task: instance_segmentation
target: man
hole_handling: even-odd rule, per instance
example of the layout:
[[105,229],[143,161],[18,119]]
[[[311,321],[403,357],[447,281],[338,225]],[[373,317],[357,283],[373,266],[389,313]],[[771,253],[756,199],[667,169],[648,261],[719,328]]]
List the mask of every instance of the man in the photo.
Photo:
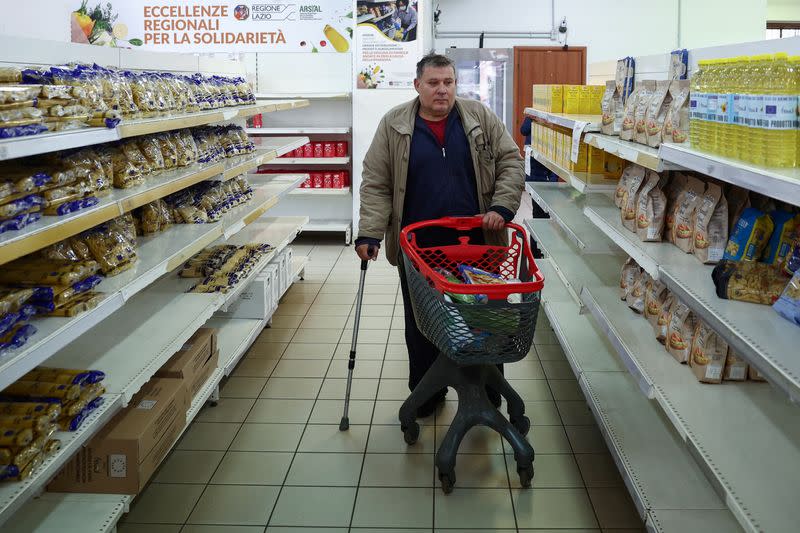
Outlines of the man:
[[[504,225],[515,216],[524,186],[524,167],[518,148],[500,120],[482,103],[456,97],[455,67],[451,60],[441,55],[429,54],[418,63],[414,85],[419,97],[390,111],[382,118],[363,163],[360,206],[359,236],[356,242],[356,251],[361,260],[376,259],[381,240],[385,237],[387,258],[391,264],[399,266],[405,313],[405,333],[410,365],[409,387],[412,391],[438,355],[438,350],[417,330],[402,265],[399,261],[399,229],[415,222],[449,216],[472,216],[483,213],[483,231],[472,238],[498,244],[505,240]],[[453,235],[438,231],[419,236],[418,243],[424,247],[455,243]],[[418,414],[421,418],[430,415],[444,398],[446,389],[421,408]],[[490,390],[490,398],[499,407],[500,395]]]
[[416,40],[417,12],[415,8],[409,5],[409,0],[398,0],[397,5],[397,17],[401,21],[401,26],[404,31],[403,41],[410,42]]

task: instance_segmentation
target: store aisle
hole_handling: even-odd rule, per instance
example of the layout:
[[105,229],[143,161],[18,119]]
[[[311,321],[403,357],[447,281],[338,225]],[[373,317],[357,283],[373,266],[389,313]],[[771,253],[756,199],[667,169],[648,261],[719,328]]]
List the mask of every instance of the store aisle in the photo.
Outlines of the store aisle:
[[265,329],[222,389],[218,407],[205,407],[119,526],[119,533],[259,533],[419,531],[467,530],[478,531],[641,531],[642,525],[546,317],[541,312],[534,347],[524,361],[508,366],[506,373],[524,399],[533,424],[530,436],[536,450],[534,489],[520,490],[510,449],[497,434],[485,428],[474,428],[463,442],[456,467],[457,483],[454,493],[445,496],[439,488],[434,465],[435,442],[443,436],[458,404],[451,389],[445,408],[420,422],[423,428],[419,442],[410,448],[404,443],[396,413],[407,394],[407,358],[403,335],[403,313],[397,272],[384,260],[372,264],[368,273],[351,406],[351,430],[339,432],[358,278],[358,262],[352,250],[330,240],[298,240],[296,254],[311,256],[305,279],[292,287],[283,300],[269,329]]

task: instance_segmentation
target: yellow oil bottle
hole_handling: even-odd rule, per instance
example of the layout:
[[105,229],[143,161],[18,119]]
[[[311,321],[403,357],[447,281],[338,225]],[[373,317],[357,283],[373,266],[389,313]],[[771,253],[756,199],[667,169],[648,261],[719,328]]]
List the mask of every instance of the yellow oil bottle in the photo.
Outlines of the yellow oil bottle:
[[331,44],[337,52],[343,53],[349,51],[350,44],[348,40],[339,33],[336,29],[329,25],[325,25],[323,32],[326,37]]
[[776,53],[768,65],[765,87],[765,131],[764,135],[765,145],[765,157],[767,166],[784,168],[795,166],[795,139],[797,111],[797,92],[794,86],[794,76],[789,64],[789,59],[787,53]]

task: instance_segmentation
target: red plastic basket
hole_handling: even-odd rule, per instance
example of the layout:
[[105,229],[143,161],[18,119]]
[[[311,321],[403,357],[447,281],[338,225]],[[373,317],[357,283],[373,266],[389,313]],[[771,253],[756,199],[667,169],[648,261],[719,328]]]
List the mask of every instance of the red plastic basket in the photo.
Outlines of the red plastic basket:
[[[449,228],[463,233],[482,227],[482,215],[474,217],[449,217],[415,223],[405,227],[401,232],[401,248],[417,270],[441,293],[485,295],[491,300],[506,300],[510,294],[521,294],[541,291],[544,285],[544,278],[536,265],[522,227],[511,223],[507,224],[506,228],[514,230],[509,245],[505,247],[476,244],[470,244],[468,235],[459,237],[460,244],[427,248],[418,247],[415,233],[419,230],[429,228]],[[458,273],[458,268],[462,263],[497,275],[506,280],[519,279],[530,277],[531,281],[506,284],[462,284],[450,282],[435,269],[442,268],[454,273]]]

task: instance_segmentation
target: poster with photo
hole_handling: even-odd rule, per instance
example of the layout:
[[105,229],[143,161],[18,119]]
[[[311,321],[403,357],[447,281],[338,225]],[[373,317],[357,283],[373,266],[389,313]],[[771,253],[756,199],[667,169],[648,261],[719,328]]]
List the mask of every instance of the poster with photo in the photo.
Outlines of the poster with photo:
[[413,88],[416,63],[422,54],[422,41],[418,24],[421,19],[421,5],[415,0],[357,0],[356,18],[357,22],[356,79],[356,88],[364,89]]
[[305,2],[279,0],[243,2],[239,0],[191,0],[176,2],[161,0],[119,0],[112,2],[93,0],[73,0],[63,15],[63,22],[69,25],[72,42],[105,46],[184,52],[269,52],[346,53],[350,51],[354,25],[352,3],[348,0],[312,0]]

